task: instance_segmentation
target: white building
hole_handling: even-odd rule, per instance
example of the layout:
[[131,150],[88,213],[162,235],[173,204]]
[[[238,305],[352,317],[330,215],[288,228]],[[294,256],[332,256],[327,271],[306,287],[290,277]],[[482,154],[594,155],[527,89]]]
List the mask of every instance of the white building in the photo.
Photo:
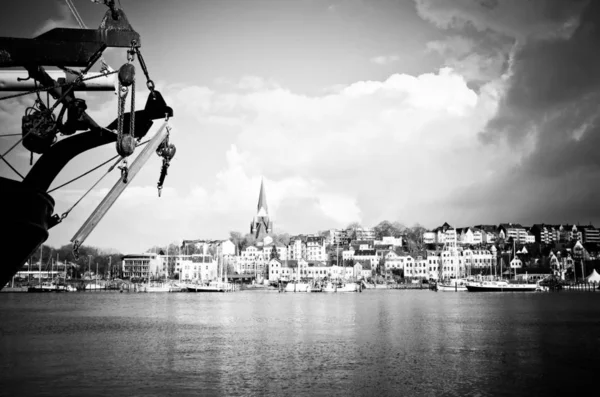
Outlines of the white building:
[[306,253],[306,243],[301,237],[296,237],[291,239],[288,245],[288,254],[287,259],[292,260],[299,260],[305,257]]
[[235,256],[236,254],[236,247],[234,243],[229,240],[225,240],[220,243],[220,253],[225,256]]
[[436,242],[437,233],[433,231],[425,231],[423,235],[423,243],[426,244],[435,244]]
[[460,253],[463,258],[463,262],[467,268],[476,269],[489,268],[492,264],[492,260],[493,256],[491,251],[487,250],[477,249],[472,250],[468,249],[465,249]]
[[193,255],[186,256],[180,260],[180,280],[187,281],[192,281],[205,282],[217,279],[218,275],[218,264],[216,259],[212,255],[200,254],[195,254]]
[[397,247],[401,247],[402,245],[402,237],[385,236],[380,240],[376,240],[374,241],[374,245],[381,245]]
[[326,261],[327,259],[325,240],[322,236],[308,236],[306,239],[306,254],[305,258],[309,261]]
[[167,272],[166,267],[159,255],[154,253],[146,253],[144,254],[134,254],[124,255],[122,261],[122,270],[124,278],[140,278],[144,279],[164,277]]

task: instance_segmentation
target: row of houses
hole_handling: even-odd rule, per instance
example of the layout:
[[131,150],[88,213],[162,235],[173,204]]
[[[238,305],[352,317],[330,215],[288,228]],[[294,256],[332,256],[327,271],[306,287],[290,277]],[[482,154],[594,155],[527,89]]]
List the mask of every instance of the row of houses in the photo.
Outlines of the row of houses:
[[[157,278],[169,276],[175,271],[181,280],[194,281],[206,281],[215,280],[221,274],[227,272],[255,275],[258,280],[267,279],[272,282],[300,279],[365,279],[373,276],[377,265],[370,259],[354,259],[350,262],[346,261],[339,263],[328,261],[308,261],[304,259],[294,260],[272,258],[254,262],[253,267],[241,268],[241,263],[236,256],[218,258],[208,254],[178,255],[170,256],[148,253],[137,255],[127,255],[123,257],[123,276],[127,278]],[[437,251],[426,250],[409,254],[398,248],[379,252],[375,251],[375,255],[381,255],[378,261],[380,273],[389,273],[400,269],[406,278],[430,279],[434,280],[461,277],[470,273],[477,273],[483,269],[491,269],[498,266],[496,250],[493,245],[490,250],[480,249],[464,249]],[[565,272],[573,268],[574,262],[570,250],[550,252],[549,261],[550,267],[555,270],[555,274],[564,277]],[[524,249],[517,252],[509,263],[502,263],[504,269],[518,270],[524,266],[522,258],[528,252]]]
[[447,223],[423,234],[423,243],[428,244],[443,244],[455,241],[460,244],[467,245],[494,244],[499,240],[506,241],[510,239],[521,245],[539,242],[549,244],[555,242],[565,242],[580,241],[584,243],[600,244],[600,231],[592,225],[579,226],[566,224],[562,225],[535,224],[531,226],[524,226],[512,223],[502,223],[498,225],[479,225],[471,227],[454,228]]

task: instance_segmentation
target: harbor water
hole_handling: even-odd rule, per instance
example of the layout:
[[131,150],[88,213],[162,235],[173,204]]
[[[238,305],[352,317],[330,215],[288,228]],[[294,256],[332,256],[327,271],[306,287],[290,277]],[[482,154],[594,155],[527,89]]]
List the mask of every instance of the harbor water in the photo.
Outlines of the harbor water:
[[145,294],[96,292],[53,294],[0,294],[0,396],[155,396],[178,395],[231,396],[253,395],[260,396],[460,396],[583,395],[597,389],[597,369],[600,363],[600,292],[512,293],[438,293],[426,290],[371,290],[360,293],[338,294],[279,293],[271,291],[244,291],[228,294],[191,294],[181,293]]

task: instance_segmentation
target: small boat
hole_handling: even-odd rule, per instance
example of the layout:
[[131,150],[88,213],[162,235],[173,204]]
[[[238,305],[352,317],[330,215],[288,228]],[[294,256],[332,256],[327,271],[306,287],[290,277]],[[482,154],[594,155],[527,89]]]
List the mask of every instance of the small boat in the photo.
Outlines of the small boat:
[[69,286],[59,285],[52,283],[41,283],[43,284],[28,287],[27,292],[37,293],[58,292],[68,292],[73,290],[73,287]]
[[505,281],[483,281],[485,282],[468,283],[466,287],[469,292],[533,292],[538,290],[539,284],[525,284],[509,283]]
[[88,291],[89,290],[101,290],[105,289],[104,285],[103,285],[95,283],[93,284],[87,284],[84,286],[84,290]]
[[151,284],[142,286],[140,287],[144,289],[144,292],[150,292],[148,293],[155,292],[171,292],[171,287],[169,284],[157,283],[153,283]]
[[190,284],[186,285],[187,292],[225,292],[227,287],[225,283],[216,281],[212,281],[208,285],[204,284]]
[[312,291],[312,287],[309,283],[301,282],[291,282],[286,285],[284,292],[310,292]]
[[329,282],[323,289],[323,292],[328,292],[332,293],[333,292],[337,293],[346,292],[362,292],[359,284],[353,282],[343,283],[333,283]]
[[437,283],[435,287],[435,291],[446,292],[467,292],[467,286],[466,288],[467,282],[463,279],[452,279],[447,282],[441,283]]

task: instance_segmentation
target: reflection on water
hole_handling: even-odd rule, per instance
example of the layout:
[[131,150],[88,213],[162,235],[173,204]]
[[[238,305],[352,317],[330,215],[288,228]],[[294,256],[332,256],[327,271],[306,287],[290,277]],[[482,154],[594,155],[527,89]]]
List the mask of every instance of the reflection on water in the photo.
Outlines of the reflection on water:
[[127,294],[112,293],[34,294],[0,294],[0,395],[220,395],[389,395],[464,396],[567,394],[595,387],[595,370],[600,358],[600,293],[532,293],[480,294],[385,290],[351,294],[282,294],[270,292],[246,291],[233,294]]

